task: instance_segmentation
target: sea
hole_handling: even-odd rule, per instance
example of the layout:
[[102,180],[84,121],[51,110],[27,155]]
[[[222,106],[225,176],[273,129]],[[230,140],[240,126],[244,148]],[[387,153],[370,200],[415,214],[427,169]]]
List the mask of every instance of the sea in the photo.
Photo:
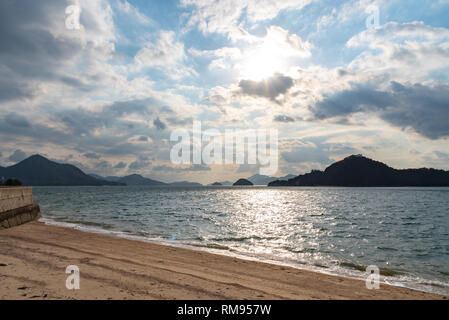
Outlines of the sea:
[[33,193],[36,201],[40,204],[43,222],[90,232],[106,234],[166,245],[201,250],[246,259],[267,262],[336,275],[360,279],[367,279],[366,266],[376,266],[380,271],[380,279],[383,283],[435,293],[449,295],[449,188],[371,188],[291,187],[281,188],[257,187],[191,187],[106,186],[102,187],[33,187]]

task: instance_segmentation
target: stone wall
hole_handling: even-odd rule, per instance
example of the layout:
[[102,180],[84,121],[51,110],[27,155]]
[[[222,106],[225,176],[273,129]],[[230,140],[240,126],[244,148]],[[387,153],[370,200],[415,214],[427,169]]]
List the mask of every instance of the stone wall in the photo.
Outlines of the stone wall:
[[31,187],[0,187],[0,229],[8,228],[23,224],[30,221],[36,220],[39,216],[40,212],[40,208],[34,201]]

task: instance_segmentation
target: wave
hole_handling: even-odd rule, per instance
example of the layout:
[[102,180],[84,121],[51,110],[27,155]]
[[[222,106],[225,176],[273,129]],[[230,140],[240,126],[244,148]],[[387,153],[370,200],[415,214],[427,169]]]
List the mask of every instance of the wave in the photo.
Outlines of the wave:
[[[366,265],[345,261],[334,261],[328,260],[329,264],[312,261],[300,261],[287,258],[283,259],[272,255],[264,255],[252,252],[243,252],[237,248],[215,243],[205,243],[174,241],[162,238],[150,238],[147,236],[137,235],[129,230],[124,231],[110,230],[103,228],[101,223],[79,224],[54,220],[47,218],[41,218],[40,221],[46,224],[79,230],[81,231],[101,234],[156,244],[209,252],[247,260],[256,261],[291,267],[302,270],[306,270],[331,275],[361,280],[365,280]],[[392,269],[380,267],[381,283],[426,292],[441,294],[449,296],[449,284],[438,281],[432,281],[407,274],[401,270]],[[247,237],[232,237],[216,239],[210,239],[207,241],[244,241],[250,239],[265,240],[266,238],[255,236]],[[309,248],[298,250],[298,253],[313,253],[317,249]],[[197,238],[198,241],[205,241],[205,238]],[[295,252],[290,248],[283,248],[290,251]],[[447,273],[441,272],[442,274],[447,275]]]
[[230,247],[213,243],[200,244],[196,243],[187,243],[188,245],[196,247],[208,248],[212,249],[225,250],[230,250]]
[[[382,267],[380,268],[379,269],[380,275],[386,276],[387,277],[391,277],[400,275],[405,274],[401,271],[396,270],[383,267]],[[364,265],[361,265],[349,262],[341,262],[340,265],[344,267],[351,268],[365,273],[368,266]]]

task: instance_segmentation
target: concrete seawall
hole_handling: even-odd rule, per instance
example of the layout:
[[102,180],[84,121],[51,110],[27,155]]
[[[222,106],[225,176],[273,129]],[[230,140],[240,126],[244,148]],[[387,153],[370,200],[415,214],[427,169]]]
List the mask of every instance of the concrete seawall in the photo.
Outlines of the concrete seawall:
[[35,220],[40,216],[40,208],[34,201],[31,187],[0,187],[0,230],[13,227],[19,225]]

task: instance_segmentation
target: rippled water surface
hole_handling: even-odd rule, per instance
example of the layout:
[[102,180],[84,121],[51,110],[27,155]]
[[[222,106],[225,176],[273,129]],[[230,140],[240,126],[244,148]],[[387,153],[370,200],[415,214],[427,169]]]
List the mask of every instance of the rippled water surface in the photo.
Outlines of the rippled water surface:
[[121,236],[137,236],[144,240],[156,241],[174,245],[185,245],[216,252],[265,260],[326,272],[358,277],[364,277],[363,268],[368,265],[375,265],[381,268],[386,277],[382,277],[382,281],[428,291],[449,294],[449,188],[287,188],[283,189],[259,187],[245,188],[211,188],[93,187],[35,187],[34,194],[41,207],[44,221],[95,231],[109,232]]

